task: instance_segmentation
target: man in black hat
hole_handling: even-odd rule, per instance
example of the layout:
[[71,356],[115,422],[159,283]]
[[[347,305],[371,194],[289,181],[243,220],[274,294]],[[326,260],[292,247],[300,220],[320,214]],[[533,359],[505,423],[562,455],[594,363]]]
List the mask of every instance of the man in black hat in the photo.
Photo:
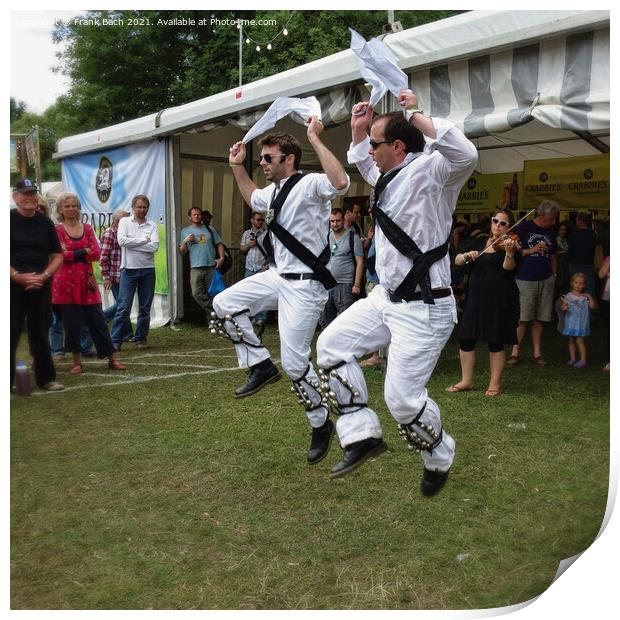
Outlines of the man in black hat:
[[18,207],[10,211],[10,284],[11,360],[11,387],[15,377],[15,358],[17,348],[26,317],[35,378],[37,385],[48,391],[59,391],[65,387],[55,381],[56,375],[49,344],[48,333],[51,320],[51,278],[63,262],[60,244],[52,221],[38,212],[38,188],[30,179],[24,179],[17,182],[13,188],[12,199]]

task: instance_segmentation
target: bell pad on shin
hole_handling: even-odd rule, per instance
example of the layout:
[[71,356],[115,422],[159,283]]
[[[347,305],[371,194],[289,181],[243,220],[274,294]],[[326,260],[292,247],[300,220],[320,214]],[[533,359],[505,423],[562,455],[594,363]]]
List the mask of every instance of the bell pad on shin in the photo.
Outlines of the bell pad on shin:
[[[342,362],[334,367],[326,369],[319,369],[320,392],[322,397],[322,403],[330,408],[334,414],[339,415],[353,413],[367,406],[366,402],[360,403],[354,401],[360,396],[360,392],[345,378],[336,370],[347,362]],[[335,390],[330,387],[330,381],[337,381],[348,394],[348,402],[339,402],[338,395]]]
[[[242,314],[249,314],[249,309],[244,309],[233,314],[220,318],[215,312],[211,312],[209,323],[208,327],[211,333],[225,339],[229,339],[235,344],[244,344],[253,347],[262,347],[262,341],[259,336],[259,343],[257,344],[249,342],[243,337],[243,329],[235,319]],[[230,334],[226,328],[226,324],[227,322],[231,323],[236,334],[236,339]]]
[[399,434],[407,444],[409,449],[419,453],[422,451],[427,451],[432,454],[433,449],[441,443],[443,433],[441,428],[438,433],[431,424],[425,424],[420,421],[426,405],[425,405],[412,422],[405,424],[397,424]]

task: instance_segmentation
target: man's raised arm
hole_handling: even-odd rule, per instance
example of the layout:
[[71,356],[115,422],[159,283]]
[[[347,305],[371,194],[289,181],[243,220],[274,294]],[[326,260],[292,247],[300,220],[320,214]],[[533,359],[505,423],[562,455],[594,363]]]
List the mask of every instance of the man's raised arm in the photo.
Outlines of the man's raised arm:
[[338,160],[324,144],[319,137],[323,129],[323,124],[316,117],[312,116],[307,131],[307,136],[310,143],[318,157],[324,172],[327,176],[330,183],[337,190],[342,190],[347,188],[349,183],[348,177],[342,165]]
[[229,164],[233,172],[234,177],[241,193],[246,203],[250,206],[252,194],[257,187],[248,174],[245,168],[244,163],[246,156],[246,148],[244,143],[240,141],[231,146],[229,150]]

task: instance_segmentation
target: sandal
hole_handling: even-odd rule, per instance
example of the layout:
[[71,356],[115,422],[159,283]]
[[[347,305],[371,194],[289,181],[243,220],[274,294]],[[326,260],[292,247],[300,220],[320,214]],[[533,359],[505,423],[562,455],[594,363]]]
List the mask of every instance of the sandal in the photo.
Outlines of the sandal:
[[547,364],[546,360],[541,356],[537,356],[539,357],[532,357],[532,360],[535,364],[543,366],[546,366]]
[[445,389],[447,390],[444,391],[451,393],[455,393],[472,391],[474,388],[473,386],[467,388],[463,387],[459,387],[459,386],[455,384]]
[[125,370],[126,366],[117,360],[115,359],[110,359],[108,362],[108,368],[112,370]]
[[508,365],[515,366],[520,362],[519,358],[516,356],[512,355],[508,358],[507,363]]
[[494,397],[498,396],[502,394],[502,390],[500,389],[487,389],[485,392],[485,397]]
[[75,364],[69,371],[69,373],[75,375],[82,374],[83,372],[83,368],[82,364]]

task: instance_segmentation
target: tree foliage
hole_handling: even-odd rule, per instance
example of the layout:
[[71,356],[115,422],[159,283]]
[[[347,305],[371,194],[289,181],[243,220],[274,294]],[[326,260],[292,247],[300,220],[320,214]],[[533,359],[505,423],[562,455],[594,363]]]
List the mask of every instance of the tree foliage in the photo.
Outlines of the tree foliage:
[[[236,87],[238,83],[239,32],[234,22],[239,19],[258,22],[244,27],[244,37],[250,37],[251,44],[243,43],[243,84],[248,83],[346,49],[350,41],[348,28],[352,27],[367,38],[379,35],[387,19],[386,11],[200,11],[118,10],[114,11],[89,11],[58,26],[53,34],[55,42],[65,44],[63,52],[57,52],[58,62],[56,70],[69,77],[70,90],[40,116],[31,114],[11,99],[12,132],[31,123],[39,125],[42,133],[41,146],[45,174],[59,175],[59,165],[51,160],[55,141],[64,136],[118,123],[196,100]],[[459,11],[396,11],[395,17],[405,29],[448,17]],[[258,25],[259,21],[271,20],[274,25]],[[265,47],[271,40],[272,50]],[[284,26],[289,35],[282,34]]]

